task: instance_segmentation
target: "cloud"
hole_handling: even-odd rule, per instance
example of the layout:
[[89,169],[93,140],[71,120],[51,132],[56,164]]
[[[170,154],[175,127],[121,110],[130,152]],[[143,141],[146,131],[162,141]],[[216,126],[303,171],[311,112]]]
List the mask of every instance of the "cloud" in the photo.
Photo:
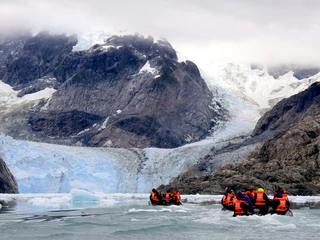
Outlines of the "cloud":
[[120,0],[116,1],[94,0],[1,0],[0,5],[0,29],[13,29],[18,26],[23,27],[29,27],[33,29],[48,29],[53,31],[82,33],[102,29],[109,32],[126,31],[131,33],[138,32],[145,35],[160,36],[166,37],[174,47],[184,52],[189,58],[193,57],[200,60],[206,57],[214,60],[225,59],[249,62],[261,62],[276,63],[291,62],[307,64],[315,64],[320,63],[319,45],[320,31],[320,16],[317,11],[320,7],[320,2],[316,0],[284,0],[280,1],[272,0],[267,1],[245,0],[241,1],[235,0],[224,1],[220,0],[201,0],[197,1],[185,0],[177,0],[173,1],[167,0],[158,1],[150,0]]

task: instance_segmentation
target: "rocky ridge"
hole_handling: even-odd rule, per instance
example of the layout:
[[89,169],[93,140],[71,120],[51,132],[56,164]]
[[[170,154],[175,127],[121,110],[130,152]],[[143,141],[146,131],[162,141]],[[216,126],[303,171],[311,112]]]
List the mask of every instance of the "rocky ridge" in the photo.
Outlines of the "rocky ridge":
[[190,171],[188,179],[183,173],[177,178],[172,180],[170,186],[160,186],[159,190],[167,189],[168,187],[177,188],[183,193],[221,194],[227,186],[232,188],[236,191],[240,191],[244,188],[255,188],[260,186],[265,188],[268,193],[272,193],[276,186],[280,186],[287,190],[289,194],[296,195],[315,195],[320,194],[320,157],[319,153],[320,145],[320,116],[309,116],[285,130],[278,132],[275,137],[267,141],[258,147],[252,152],[248,158],[236,163],[228,163],[222,166],[221,169],[213,174],[205,176],[190,177]]
[[0,158],[0,193],[19,193],[18,190],[18,185],[14,177],[8,168],[6,164],[2,158]]
[[[202,78],[196,65],[190,61],[179,62],[175,51],[167,40],[155,40],[151,37],[145,38],[139,35],[125,36],[113,36],[109,38],[102,44],[96,44],[87,50],[79,51],[71,51],[77,42],[77,36],[51,35],[45,31],[35,36],[29,35],[2,43],[0,47],[3,51],[1,57],[1,76],[3,81],[19,91],[18,96],[22,97],[49,88],[55,88],[55,92],[48,101],[45,99],[20,106],[15,106],[3,110],[0,118],[1,126],[1,132],[17,139],[74,145],[107,147],[140,148],[148,147],[173,148],[192,142],[198,141],[208,135],[217,122],[225,117],[227,113],[214,97]],[[15,46],[14,50],[9,46]]]
[[317,116],[320,111],[320,83],[316,82],[307,89],[299,93],[288,98],[282,100],[275,105],[273,109],[267,112],[260,118],[255,127],[252,134],[253,136],[257,136],[267,132],[277,132],[281,130],[286,129],[292,124],[296,123],[302,120],[308,116]]

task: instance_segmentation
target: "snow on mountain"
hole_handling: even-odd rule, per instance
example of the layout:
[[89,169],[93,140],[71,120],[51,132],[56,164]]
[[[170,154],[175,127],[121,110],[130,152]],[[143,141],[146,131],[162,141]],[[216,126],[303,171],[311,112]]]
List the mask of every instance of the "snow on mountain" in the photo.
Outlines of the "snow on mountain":
[[52,88],[46,88],[43,90],[30,94],[28,94],[22,97],[18,97],[18,91],[14,91],[11,86],[0,81],[0,103],[2,108],[1,111],[3,108],[11,110],[10,109],[13,105],[22,104],[26,102],[34,101],[42,99],[49,99],[56,90]]
[[246,64],[240,64],[229,62],[213,62],[207,59],[207,62],[202,61],[203,64],[198,67],[201,69],[201,74],[207,83],[211,90],[217,92],[221,99],[226,104],[225,106],[231,114],[230,119],[224,126],[220,126],[220,131],[214,133],[214,136],[219,137],[225,140],[242,135],[246,135],[250,134],[258,120],[266,111],[271,109],[276,103],[285,98],[289,97],[302,91],[309,87],[312,83],[320,81],[320,73],[308,78],[299,80],[292,75],[295,74],[291,71],[276,79],[268,73],[267,66],[263,69],[252,69],[250,65]]
[[78,42],[76,46],[74,46],[73,51],[80,51],[88,49],[94,45],[97,44],[104,44],[106,39],[110,37],[111,37],[111,35],[110,33],[106,33],[102,31],[96,31],[89,33],[80,35],[78,38]]
[[203,66],[203,70],[210,76],[212,76],[213,82],[209,81],[209,83],[214,84],[226,89],[229,89],[238,96],[242,97],[256,105],[261,109],[270,109],[277,102],[281,99],[288,97],[305,89],[314,82],[320,80],[320,75],[318,74],[306,79],[299,80],[292,75],[295,74],[291,71],[277,79],[268,74],[268,68],[260,69],[252,69],[250,65],[230,63],[214,63]]
[[156,68],[152,68],[150,65],[149,61],[147,61],[145,65],[141,68],[138,74],[145,72],[149,72],[153,74],[158,74],[159,72]]

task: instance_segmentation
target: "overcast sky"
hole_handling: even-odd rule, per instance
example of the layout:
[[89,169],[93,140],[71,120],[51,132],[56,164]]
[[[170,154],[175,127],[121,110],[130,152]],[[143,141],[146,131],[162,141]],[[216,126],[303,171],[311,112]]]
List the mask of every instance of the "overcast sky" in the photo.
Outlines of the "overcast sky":
[[203,56],[216,60],[222,59],[249,62],[290,63],[320,64],[320,1],[316,0],[195,0],[160,0],[156,1],[150,0],[55,0],[0,0],[0,29],[12,29],[17,26],[31,27],[35,29],[47,29],[57,32],[73,32],[77,33],[103,29],[107,31],[121,31],[136,32],[146,35],[165,37],[172,45],[192,60],[200,61]]

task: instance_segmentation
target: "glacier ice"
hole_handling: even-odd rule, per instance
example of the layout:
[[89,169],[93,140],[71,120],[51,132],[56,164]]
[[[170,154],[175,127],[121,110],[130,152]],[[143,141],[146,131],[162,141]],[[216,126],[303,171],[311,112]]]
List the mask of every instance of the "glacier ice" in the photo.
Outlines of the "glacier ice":
[[[210,141],[193,145],[189,145],[176,149],[159,149],[155,148],[143,149],[94,148],[82,147],[74,147],[59,145],[13,140],[11,137],[0,135],[0,155],[5,161],[18,183],[20,193],[69,193],[73,188],[89,191],[95,193],[148,193],[153,187],[157,187],[162,184],[168,184],[171,178],[175,177],[182,172],[194,164],[212,148],[212,144]],[[196,146],[197,151],[193,151]]]

